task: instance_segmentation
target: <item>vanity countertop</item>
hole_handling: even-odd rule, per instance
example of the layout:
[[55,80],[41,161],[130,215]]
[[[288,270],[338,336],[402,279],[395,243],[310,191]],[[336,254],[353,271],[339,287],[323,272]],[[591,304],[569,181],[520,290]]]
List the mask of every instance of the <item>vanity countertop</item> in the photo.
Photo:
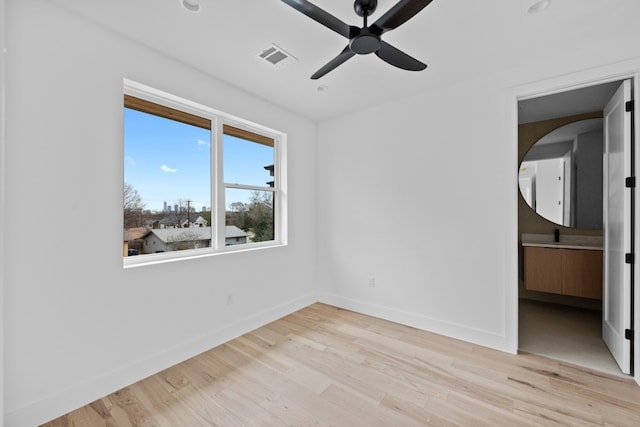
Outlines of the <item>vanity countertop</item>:
[[560,242],[554,242],[554,238],[553,235],[536,234],[522,234],[522,246],[572,249],[593,250],[603,250],[603,242],[601,236],[576,236],[572,235],[560,236]]

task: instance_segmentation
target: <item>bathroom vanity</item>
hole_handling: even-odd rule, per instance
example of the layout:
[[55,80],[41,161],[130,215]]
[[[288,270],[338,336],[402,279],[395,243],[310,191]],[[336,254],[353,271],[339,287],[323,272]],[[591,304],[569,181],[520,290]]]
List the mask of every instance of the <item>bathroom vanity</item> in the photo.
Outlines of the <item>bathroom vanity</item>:
[[524,283],[527,290],[544,292],[595,299],[602,299],[603,261],[602,243],[592,239],[568,241],[563,242],[543,241],[538,239],[524,240],[524,235],[522,243],[524,251]]

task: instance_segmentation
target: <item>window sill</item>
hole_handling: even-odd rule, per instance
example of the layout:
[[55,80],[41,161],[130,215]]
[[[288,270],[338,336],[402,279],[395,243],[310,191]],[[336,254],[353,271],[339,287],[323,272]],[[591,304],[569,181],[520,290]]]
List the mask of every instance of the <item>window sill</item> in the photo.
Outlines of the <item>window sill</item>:
[[216,256],[235,253],[251,252],[253,251],[286,246],[288,245],[285,243],[274,241],[227,246],[220,249],[207,248],[205,249],[197,249],[169,252],[158,254],[151,254],[123,257],[123,268],[126,269],[138,267],[155,265],[179,261],[191,260]]

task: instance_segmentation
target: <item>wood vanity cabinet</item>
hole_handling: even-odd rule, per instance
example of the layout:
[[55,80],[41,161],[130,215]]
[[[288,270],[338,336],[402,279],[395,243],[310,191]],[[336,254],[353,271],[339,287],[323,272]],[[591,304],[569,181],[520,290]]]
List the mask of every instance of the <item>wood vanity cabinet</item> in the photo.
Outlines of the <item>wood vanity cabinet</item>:
[[575,249],[526,246],[524,249],[525,259],[524,263],[525,289],[530,290],[597,299],[602,299],[602,250]]
[[524,247],[525,255],[524,269],[525,277],[525,289],[530,290],[553,293],[562,294],[562,261],[559,250],[555,248],[537,247]]

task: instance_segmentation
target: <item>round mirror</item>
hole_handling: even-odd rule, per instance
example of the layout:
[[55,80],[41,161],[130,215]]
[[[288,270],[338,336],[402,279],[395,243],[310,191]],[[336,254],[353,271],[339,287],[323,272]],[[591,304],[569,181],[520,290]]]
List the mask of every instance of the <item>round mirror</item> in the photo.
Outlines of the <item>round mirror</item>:
[[603,122],[601,118],[578,121],[568,124],[552,131],[536,142],[524,156],[519,172],[519,187],[523,199],[537,214],[554,223],[562,226],[589,229],[601,229],[603,208]]

